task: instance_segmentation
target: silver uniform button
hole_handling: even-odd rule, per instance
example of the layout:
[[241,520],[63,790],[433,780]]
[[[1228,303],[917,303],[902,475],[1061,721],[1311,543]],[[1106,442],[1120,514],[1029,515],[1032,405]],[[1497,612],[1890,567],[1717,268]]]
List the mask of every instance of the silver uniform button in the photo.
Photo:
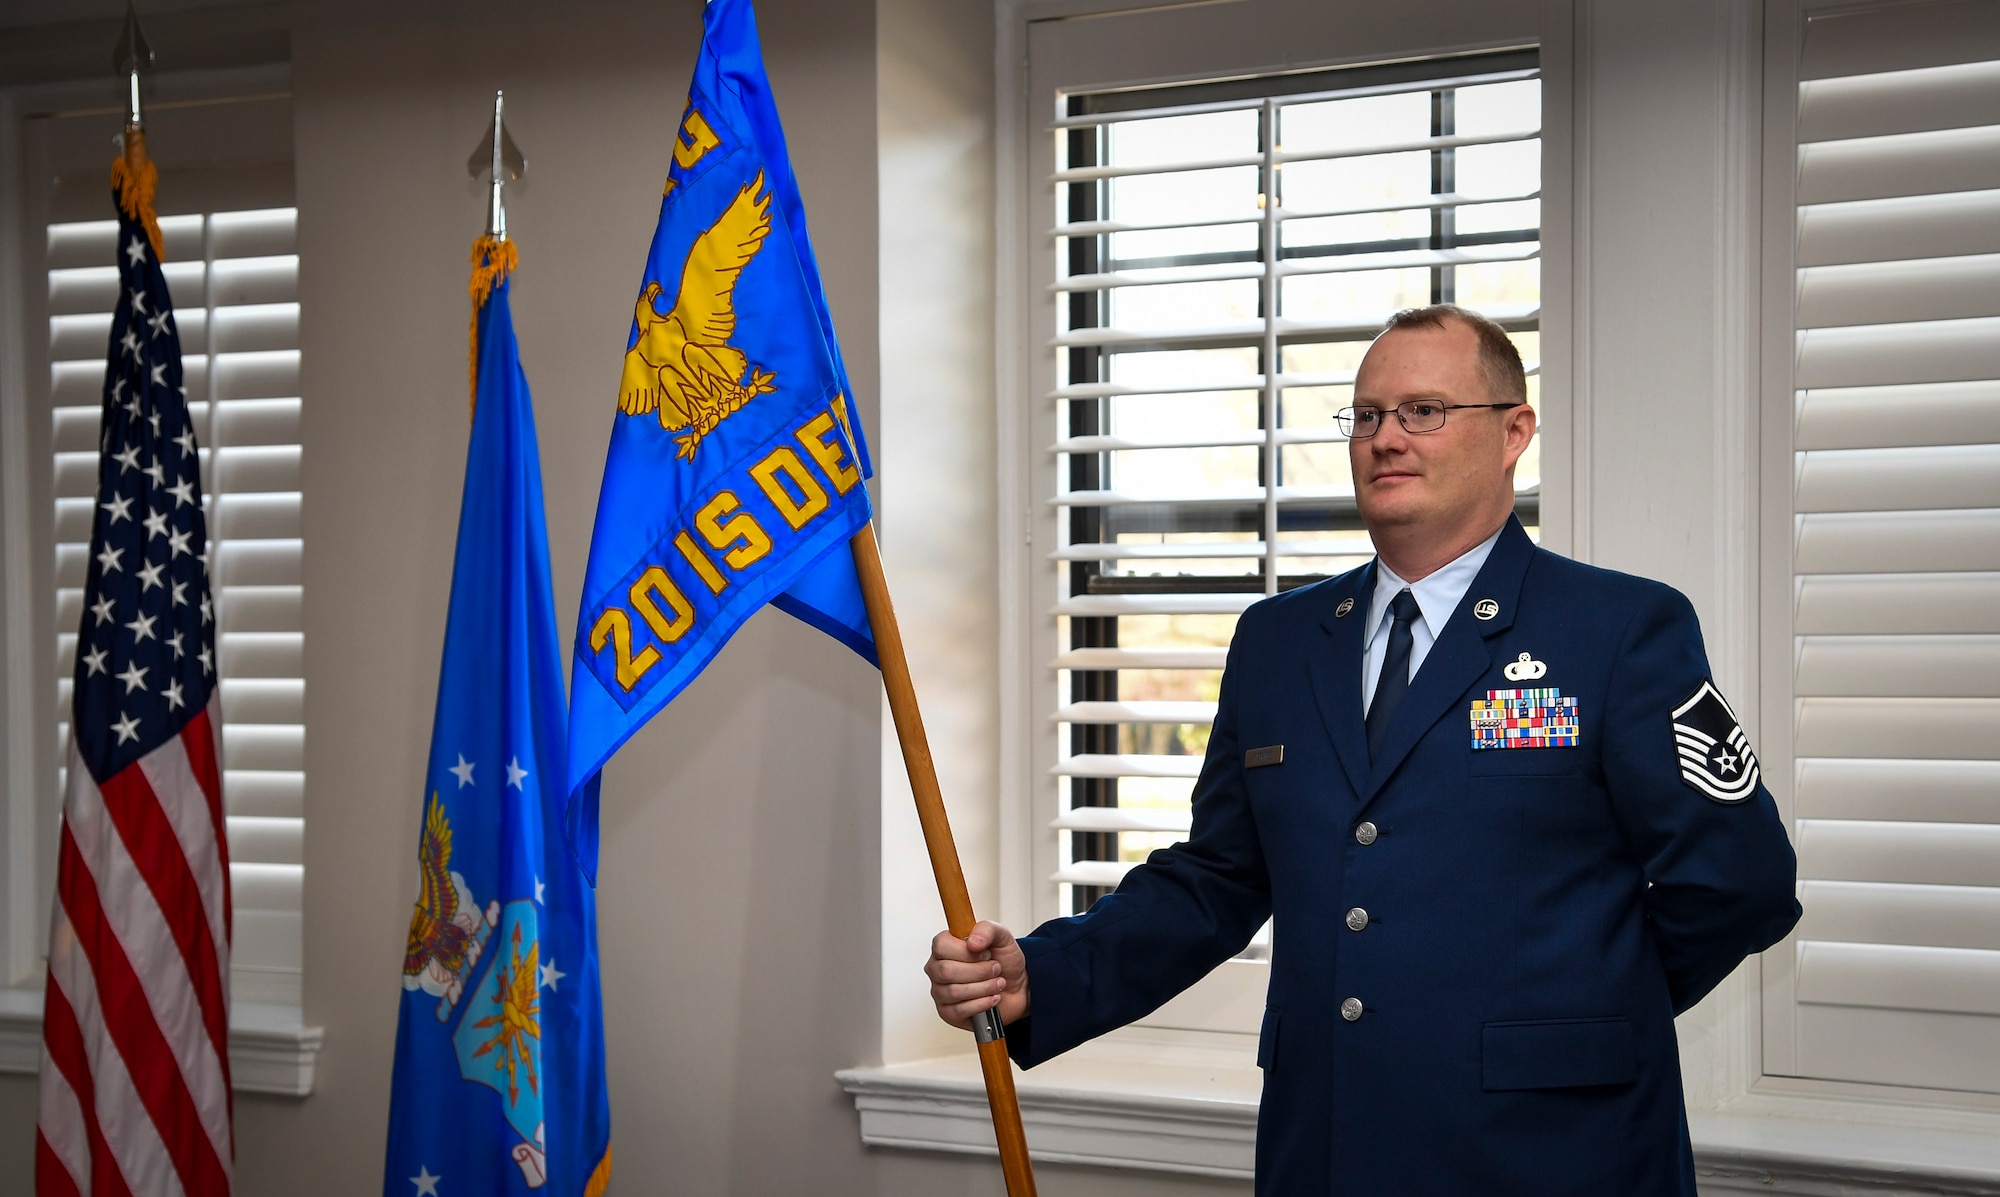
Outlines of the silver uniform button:
[[1352,931],[1359,932],[1365,929],[1369,923],[1369,916],[1366,910],[1357,906],[1346,913],[1345,920],[1347,927]]
[[1378,828],[1371,822],[1365,821],[1357,825],[1354,831],[1354,839],[1359,845],[1364,846],[1372,845],[1378,837]]
[[1350,997],[1344,1000],[1340,1008],[1340,1012],[1343,1019],[1350,1022],[1358,1021],[1363,1013],[1363,1004],[1359,998]]

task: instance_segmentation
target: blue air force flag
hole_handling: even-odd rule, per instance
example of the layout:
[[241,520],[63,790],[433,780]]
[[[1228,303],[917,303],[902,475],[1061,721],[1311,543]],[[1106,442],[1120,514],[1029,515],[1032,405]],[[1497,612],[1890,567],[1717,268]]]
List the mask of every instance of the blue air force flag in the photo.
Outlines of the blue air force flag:
[[[610,1149],[593,890],[577,867],[562,830],[565,711],[548,561],[537,438],[511,321],[506,281],[498,281],[477,317],[477,391],[419,841],[419,890],[404,961],[384,1188],[385,1197],[491,1197],[502,1194],[598,1197],[609,1183]],[[511,244],[485,242],[494,258],[511,262]]]
[[871,517],[864,480],[871,473],[761,56],[750,0],[715,0],[706,7],[704,37],[685,109],[680,116],[660,215],[637,297],[583,590],[572,677],[568,785],[579,801],[572,823],[580,858],[594,868],[595,831],[589,782],[619,745],[687,685],[749,616],[768,601],[838,638],[874,664],[876,658],[848,541]]

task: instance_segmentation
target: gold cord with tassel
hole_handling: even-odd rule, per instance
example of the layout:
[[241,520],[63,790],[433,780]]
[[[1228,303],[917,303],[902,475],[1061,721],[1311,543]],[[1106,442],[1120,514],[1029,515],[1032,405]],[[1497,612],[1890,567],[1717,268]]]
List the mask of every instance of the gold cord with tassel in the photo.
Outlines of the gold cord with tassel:
[[478,357],[479,352],[477,322],[479,310],[497,287],[517,266],[517,251],[512,241],[499,239],[489,234],[475,240],[469,259],[473,266],[469,287],[472,309],[469,333],[469,377],[470,389],[469,412],[476,412]]
[[157,169],[147,156],[144,131],[128,128],[124,134],[124,153],[112,164],[111,179],[120,209],[128,218],[140,223],[145,228],[157,261],[164,261],[163,239],[154,208],[158,177]]

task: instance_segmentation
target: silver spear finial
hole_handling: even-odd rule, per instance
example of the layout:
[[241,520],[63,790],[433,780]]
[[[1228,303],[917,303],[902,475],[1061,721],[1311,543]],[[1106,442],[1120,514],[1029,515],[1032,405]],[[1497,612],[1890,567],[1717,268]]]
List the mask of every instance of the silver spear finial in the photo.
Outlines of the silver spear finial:
[[504,91],[496,91],[492,125],[468,160],[468,173],[476,179],[482,172],[490,172],[491,182],[488,235],[503,241],[507,238],[503,188],[506,182],[519,180],[526,171],[525,159],[504,126]]
[[127,79],[127,107],[126,128],[134,130],[144,129],[141,101],[141,75],[153,71],[154,54],[141,29],[132,0],[128,0],[127,20],[113,55],[113,68]]

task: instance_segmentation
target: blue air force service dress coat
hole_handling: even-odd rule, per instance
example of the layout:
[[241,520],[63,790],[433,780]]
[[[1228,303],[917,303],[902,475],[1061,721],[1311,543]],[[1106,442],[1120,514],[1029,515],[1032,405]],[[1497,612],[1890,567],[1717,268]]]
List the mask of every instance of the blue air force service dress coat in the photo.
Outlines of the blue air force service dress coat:
[[1266,1076],[1257,1139],[1257,1193],[1354,1197],[1694,1197],[1673,1021],[1751,954],[1778,942],[1797,921],[1794,851],[1735,717],[1713,686],[1695,613],[1683,595],[1659,583],[1583,565],[1538,549],[1511,520],[1397,707],[1379,759],[1368,756],[1360,685],[1373,565],[1259,603],[1244,614],[1229,655],[1188,841],[1156,853],[1086,915],[1048,922],[1024,939],[1033,1011],[1007,1031],[1015,1061],[1029,1067],[1148,1013],[1244,947],[1268,916],[1275,916],[1271,978],[1258,1055]]

